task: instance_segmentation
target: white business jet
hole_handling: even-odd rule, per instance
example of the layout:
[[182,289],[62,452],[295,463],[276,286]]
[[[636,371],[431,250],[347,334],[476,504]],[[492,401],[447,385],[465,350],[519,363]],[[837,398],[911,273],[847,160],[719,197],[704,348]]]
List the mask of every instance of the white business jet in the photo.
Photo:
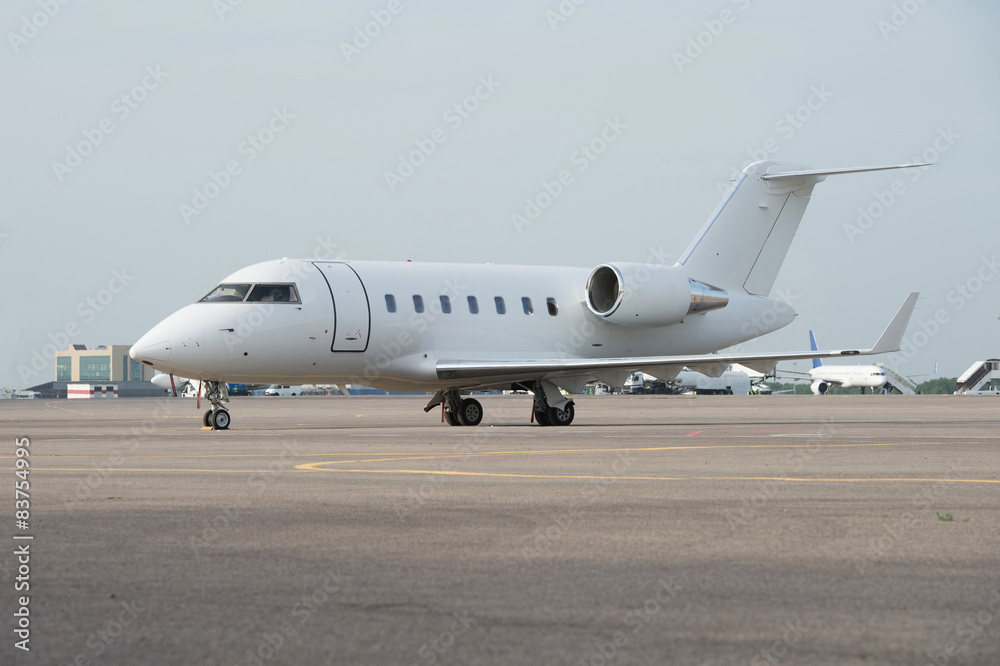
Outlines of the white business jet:
[[781,353],[717,353],[721,350],[789,325],[796,314],[788,304],[768,297],[815,184],[834,174],[925,166],[907,165],[806,171],[802,166],[765,160],[747,166],[676,264],[614,262],[588,268],[400,262],[273,260],[238,270],[197,302],[182,308],[152,328],[130,350],[131,357],[166,373],[201,380],[212,409],[204,414],[204,425],[220,430],[230,426],[226,382],[282,384],[362,384],[389,390],[435,392],[425,411],[442,404],[443,418],[451,425],[475,426],[484,418],[481,403],[462,394],[484,389],[526,389],[533,392],[533,420],[540,425],[569,425],[574,419],[574,402],[560,390],[578,394],[592,377],[619,388],[631,372],[642,370],[669,380],[685,367],[716,376],[736,362],[770,374],[778,360],[879,354],[897,350],[918,296],[911,293],[872,349]]

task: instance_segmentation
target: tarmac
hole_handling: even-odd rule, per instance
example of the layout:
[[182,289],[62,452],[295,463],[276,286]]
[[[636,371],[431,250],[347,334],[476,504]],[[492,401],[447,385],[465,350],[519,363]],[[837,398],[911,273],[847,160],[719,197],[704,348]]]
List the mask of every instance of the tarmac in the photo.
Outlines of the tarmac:
[[[2,664],[593,664],[1000,664],[1000,399],[956,396],[585,396],[576,398],[576,422],[567,428],[530,425],[530,397],[484,395],[485,421],[477,428],[447,427],[438,410],[421,411],[428,397],[232,398],[232,430],[207,431],[191,398],[0,401],[1,467],[9,495],[1,565]],[[16,438],[29,439],[30,505],[27,529],[18,529],[10,487],[17,481]],[[30,593],[30,653],[14,648],[16,615]],[[14,550],[30,543],[30,573],[24,574]],[[19,577],[31,591],[14,591]]]

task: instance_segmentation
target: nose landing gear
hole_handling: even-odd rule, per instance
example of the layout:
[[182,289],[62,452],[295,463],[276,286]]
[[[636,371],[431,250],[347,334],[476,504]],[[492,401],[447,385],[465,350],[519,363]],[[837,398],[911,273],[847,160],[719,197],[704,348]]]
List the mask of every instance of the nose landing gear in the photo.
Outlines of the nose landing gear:
[[215,430],[224,430],[228,429],[231,422],[231,418],[229,413],[222,405],[229,401],[228,394],[228,388],[225,383],[213,381],[203,381],[202,386],[204,390],[205,398],[211,403],[212,408],[203,415],[203,423],[205,427],[209,427]]

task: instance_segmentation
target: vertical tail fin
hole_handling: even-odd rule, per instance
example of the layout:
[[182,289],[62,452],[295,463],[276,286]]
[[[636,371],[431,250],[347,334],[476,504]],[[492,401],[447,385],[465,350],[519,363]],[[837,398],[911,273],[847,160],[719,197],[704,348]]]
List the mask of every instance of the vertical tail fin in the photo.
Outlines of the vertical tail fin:
[[[818,351],[818,346],[813,331],[809,329],[810,346],[811,351]],[[813,358],[813,368],[822,367],[822,362],[820,358]]]
[[751,294],[765,296],[769,294],[807,206],[813,187],[830,175],[868,171],[925,166],[921,164],[824,170],[805,170],[801,165],[772,161],[760,161],[746,167],[681,257],[678,263],[684,266],[689,277],[717,287],[733,290],[742,289]]
[[726,289],[742,289],[751,294],[768,296],[806,207],[813,187],[823,177],[805,177],[788,182],[782,181],[771,182],[762,178],[770,171],[789,171],[805,168],[799,165],[764,160],[746,167],[679,260],[689,277]]

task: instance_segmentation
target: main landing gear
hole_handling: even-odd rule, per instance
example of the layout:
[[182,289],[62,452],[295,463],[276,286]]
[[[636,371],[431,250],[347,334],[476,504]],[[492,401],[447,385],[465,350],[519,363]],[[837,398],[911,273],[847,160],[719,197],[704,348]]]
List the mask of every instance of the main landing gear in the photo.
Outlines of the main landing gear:
[[476,426],[480,424],[484,414],[482,406],[477,400],[470,398],[463,399],[458,390],[438,391],[425,408],[428,411],[439,404],[443,405],[443,419],[449,426]]
[[[533,391],[532,420],[542,426],[565,426],[571,424],[575,415],[574,402],[565,397],[554,384],[546,380],[540,380],[527,384],[518,384],[513,388]],[[462,398],[459,389],[450,389],[437,392],[425,408],[425,412],[442,405],[443,421],[451,426],[475,426],[481,423],[484,413],[481,403],[473,398]]]
[[222,405],[229,401],[227,384],[213,381],[202,381],[202,387],[205,397],[213,407],[203,415],[203,425],[214,430],[225,430],[229,428],[231,421],[230,413]]
[[571,424],[575,415],[574,401],[566,399],[555,385],[546,380],[537,380],[531,388],[534,394],[533,407],[533,420],[541,426],[566,426]]

